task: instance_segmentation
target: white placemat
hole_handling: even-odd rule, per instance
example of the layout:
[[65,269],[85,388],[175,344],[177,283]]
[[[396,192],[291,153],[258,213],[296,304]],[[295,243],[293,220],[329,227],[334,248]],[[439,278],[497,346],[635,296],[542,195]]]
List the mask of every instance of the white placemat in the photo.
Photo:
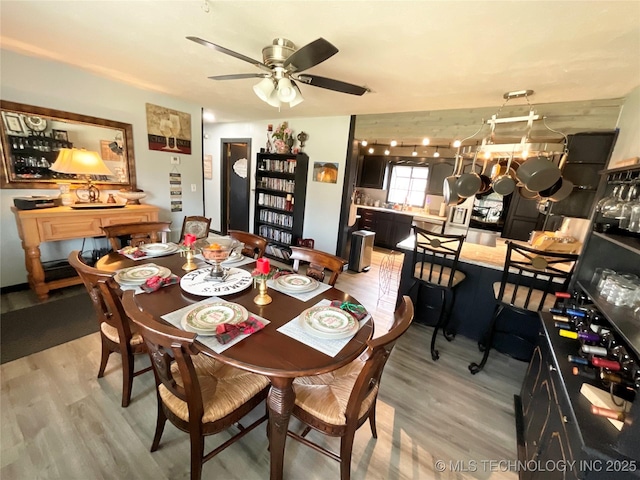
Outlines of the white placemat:
[[[170,313],[160,316],[164,319],[181,330],[183,330],[181,322],[182,318],[191,310],[199,306],[219,302],[225,302],[225,300],[218,297],[210,297],[205,300],[192,304]],[[221,353],[225,350],[246,338],[252,334],[241,334],[228,343],[224,344],[219,343],[215,336],[207,336],[197,335],[198,341],[210,348],[217,353]],[[249,316],[258,320],[266,326],[270,321],[253,313],[249,312]],[[253,333],[260,333],[258,331]]]
[[332,288],[330,285],[324,283],[318,282],[318,288],[308,292],[296,293],[288,290],[282,289],[272,278],[266,282],[268,287],[302,301],[306,302],[310,300],[320,294]]
[[[303,328],[298,316],[279,328],[278,327],[277,331],[315,349],[329,356],[334,357],[346,346],[353,336],[342,339],[333,340],[318,338],[309,333]],[[328,299],[324,299],[313,306],[328,306],[332,303]],[[370,313],[358,323],[361,328],[371,317]]]
[[[256,261],[255,260],[255,259],[249,257],[243,256],[243,259],[236,262],[229,263],[225,262],[220,263],[224,267],[238,267],[249,264]],[[208,263],[201,254],[198,254],[194,256],[197,259],[202,260]]]

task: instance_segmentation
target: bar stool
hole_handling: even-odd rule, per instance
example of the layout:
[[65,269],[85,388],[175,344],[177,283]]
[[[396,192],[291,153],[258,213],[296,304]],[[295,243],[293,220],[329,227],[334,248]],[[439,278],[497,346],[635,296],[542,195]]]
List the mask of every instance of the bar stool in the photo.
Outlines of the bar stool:
[[[415,242],[413,257],[413,263],[414,267],[413,274],[414,283],[411,288],[418,286],[418,298],[422,286],[438,291],[440,295],[440,306],[425,306],[432,309],[439,308],[439,317],[433,332],[430,347],[432,359],[435,361],[439,359],[439,353],[435,346],[438,330],[442,328],[445,338],[450,342],[456,335],[446,330],[448,325],[453,304],[455,301],[456,287],[466,278],[465,274],[457,269],[460,252],[465,239],[465,235],[453,235],[436,233],[414,226]],[[451,300],[447,303],[447,294],[451,295]]]
[[579,255],[573,254],[555,253],[537,250],[510,242],[506,242],[507,246],[506,258],[501,281],[493,284],[494,295],[496,302],[493,316],[483,339],[478,344],[480,349],[484,354],[479,364],[474,362],[468,365],[470,373],[475,374],[482,370],[486,363],[493,344],[498,318],[507,309],[522,315],[536,315],[540,311],[554,306],[555,301],[554,292],[566,290]]

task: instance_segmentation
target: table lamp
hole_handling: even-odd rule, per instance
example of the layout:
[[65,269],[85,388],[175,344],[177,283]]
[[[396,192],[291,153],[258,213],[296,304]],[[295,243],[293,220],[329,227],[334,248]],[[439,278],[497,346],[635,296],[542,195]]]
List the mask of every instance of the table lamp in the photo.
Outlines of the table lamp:
[[76,189],[76,195],[83,203],[87,200],[80,196],[80,191],[87,191],[88,203],[98,203],[100,199],[100,193],[98,188],[93,185],[91,175],[104,175],[109,176],[113,175],[97,152],[74,148],[61,148],[57,158],[50,170],[61,173],[69,174],[82,175],[86,176],[87,183],[84,187]]

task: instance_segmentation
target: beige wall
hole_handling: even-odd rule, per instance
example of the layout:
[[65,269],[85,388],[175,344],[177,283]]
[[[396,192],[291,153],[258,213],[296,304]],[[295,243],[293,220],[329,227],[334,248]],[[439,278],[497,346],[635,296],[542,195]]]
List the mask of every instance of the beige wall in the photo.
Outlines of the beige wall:
[[[143,202],[161,207],[161,220],[172,220],[175,239],[179,233],[184,215],[202,214],[202,176],[201,107],[163,94],[142,90],[120,83],[105,79],[61,63],[39,59],[1,50],[0,57],[2,68],[0,82],[0,97],[5,100],[55,109],[128,123],[133,125],[134,148],[138,187],[149,194]],[[191,125],[192,155],[181,155],[181,165],[176,168],[182,173],[183,189],[183,212],[172,214],[169,209],[170,202],[168,173],[172,170],[169,153],[148,150],[145,103],[151,103],[191,114]],[[15,196],[36,195],[57,195],[59,190],[1,189],[0,194],[0,219],[1,259],[0,282],[3,287],[27,282],[23,253],[13,215],[10,210]],[[84,247],[81,241],[43,243],[41,248],[43,261],[65,259],[71,250]],[[85,250],[106,246],[106,239],[88,239],[84,245]],[[196,187],[196,192],[190,191],[193,183]]]

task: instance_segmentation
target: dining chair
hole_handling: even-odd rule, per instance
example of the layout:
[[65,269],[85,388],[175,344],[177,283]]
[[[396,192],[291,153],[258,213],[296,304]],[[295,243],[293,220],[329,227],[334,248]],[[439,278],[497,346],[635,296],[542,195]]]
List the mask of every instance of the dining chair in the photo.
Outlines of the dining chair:
[[[426,308],[439,310],[438,320],[432,333],[430,349],[432,359],[436,362],[439,358],[439,351],[435,348],[438,331],[442,329],[444,337],[449,341],[453,340],[455,334],[447,330],[453,305],[455,302],[456,288],[467,276],[457,268],[459,257],[465,239],[465,235],[454,235],[437,233],[413,226],[415,242],[413,256],[413,271],[412,276],[414,283],[411,288],[418,286],[417,297],[419,302],[421,286],[424,286],[439,293],[440,298],[439,305],[431,305],[423,304]],[[452,298],[447,303],[447,294]]]
[[297,240],[296,245],[301,247],[305,247],[310,249],[314,249],[315,245],[315,243],[314,239],[308,238],[310,239],[305,239],[301,238]]
[[537,315],[539,311],[553,307],[555,303],[554,292],[567,290],[578,256],[577,254],[554,253],[535,249],[508,241],[505,264],[500,282],[494,282],[493,287],[495,302],[495,306],[493,315],[486,332],[479,343],[480,350],[484,352],[483,356],[479,364],[474,362],[468,366],[471,374],[476,374],[484,368],[493,344],[494,337],[497,332],[497,320],[505,310],[509,310],[517,314],[533,316]]
[[[394,313],[394,323],[390,330],[385,334],[367,342],[367,348],[360,357],[340,369],[320,375],[296,378],[293,383],[295,395],[295,404],[292,414],[307,426],[300,434],[290,431],[286,432],[289,436],[340,462],[341,480],[350,479],[352,449],[355,432],[368,418],[373,438],[377,438],[377,433],[375,419],[376,403],[384,367],[397,340],[409,327],[413,319],[413,305],[409,296],[404,296],[399,301]],[[312,429],[333,437],[341,437],[339,455],[305,438]]]
[[[156,428],[151,448],[152,453],[158,449],[167,418],[180,430],[189,433],[191,448],[191,480],[197,480],[201,478],[203,464],[268,419],[266,413],[245,428],[238,422],[268,397],[269,382],[266,377],[233,367],[200,353],[195,341],[196,334],[169,326],[140,310],[135,300],[134,291],[125,291],[122,303],[125,313],[130,316],[139,328],[149,352],[156,380],[157,411]],[[204,437],[227,429],[236,423],[239,432],[208,453],[204,453]]]
[[100,328],[101,346],[101,360],[98,374],[98,378],[102,378],[111,353],[119,353],[121,357],[123,379],[121,407],[127,407],[131,401],[132,386],[134,377],[151,370],[150,366],[137,371],[133,370],[135,365],[134,357],[147,352],[141,335],[133,329],[128,317],[122,314],[118,306],[119,300],[112,290],[113,285],[107,282],[114,276],[114,272],[106,272],[93,268],[84,262],[80,251],[71,251],[68,257],[69,264],[75,269],[82,280],[89,294],[95,310]]
[[323,283],[325,276],[325,270],[331,271],[331,274],[327,283],[333,287],[347,262],[341,258],[331,254],[317,250],[295,246],[290,246],[291,252],[290,259],[294,261],[293,266],[293,271],[298,272],[301,260],[308,263],[306,271],[306,275]]
[[267,240],[260,236],[247,232],[236,230],[229,230],[228,235],[233,238],[244,244],[242,251],[242,254],[251,258],[258,258],[264,256],[267,245]]
[[185,234],[192,234],[196,236],[196,240],[208,238],[211,219],[203,216],[185,216],[183,222],[179,239],[182,241]]
[[167,235],[170,231],[171,221],[153,221],[149,222],[144,222],[120,224],[114,224],[106,226],[102,226],[101,228],[110,242],[111,246],[115,251],[125,246],[125,239],[132,246],[138,246],[145,243],[155,243],[160,240],[163,244],[167,242]]

